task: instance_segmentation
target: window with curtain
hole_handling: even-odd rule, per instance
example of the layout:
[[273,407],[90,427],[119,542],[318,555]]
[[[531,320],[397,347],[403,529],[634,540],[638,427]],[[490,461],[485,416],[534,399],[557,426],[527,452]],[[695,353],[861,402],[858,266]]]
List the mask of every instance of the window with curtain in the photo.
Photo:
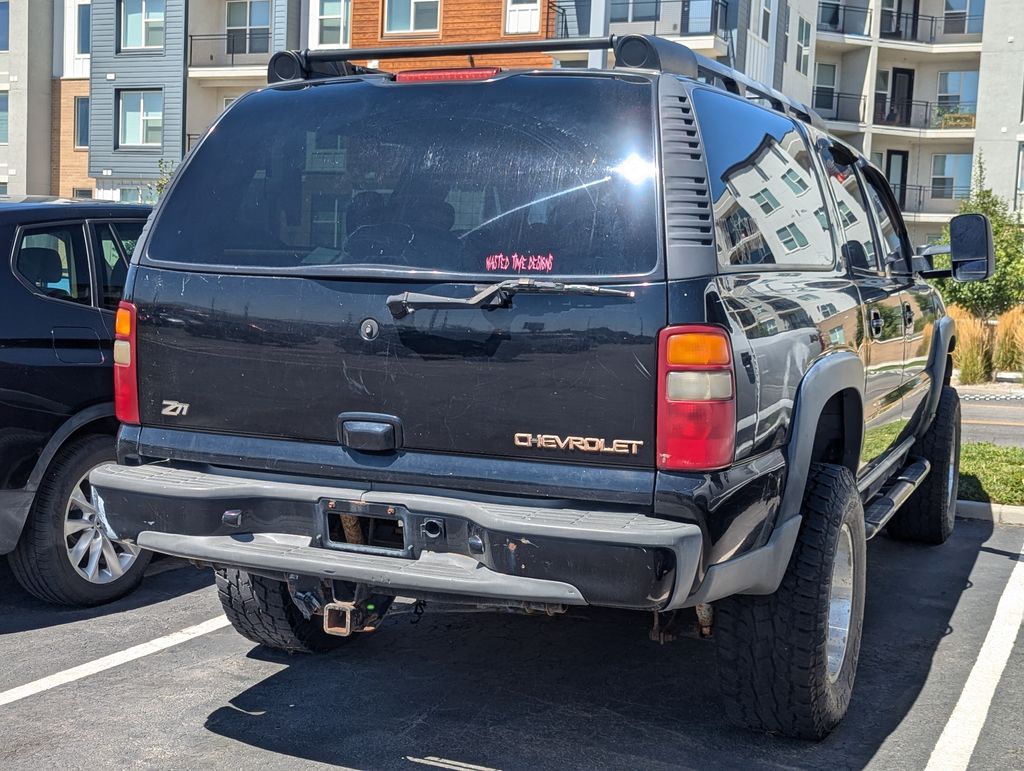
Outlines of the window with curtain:
[[121,49],[159,48],[164,46],[164,22],[165,0],[120,0],[121,4],[120,22],[121,26]]
[[161,91],[123,91],[118,93],[119,109],[119,145],[124,146],[152,146],[157,147],[162,145],[162,118],[163,96]]

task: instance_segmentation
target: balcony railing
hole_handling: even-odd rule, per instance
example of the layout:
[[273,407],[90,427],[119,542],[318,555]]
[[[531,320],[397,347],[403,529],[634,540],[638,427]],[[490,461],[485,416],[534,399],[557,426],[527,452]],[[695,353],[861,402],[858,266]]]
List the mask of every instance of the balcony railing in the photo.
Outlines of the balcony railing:
[[856,123],[863,123],[865,119],[864,114],[865,97],[860,94],[841,93],[833,89],[817,87],[813,90],[812,106],[824,119],[829,120]]
[[943,130],[974,129],[976,124],[976,102],[941,103],[913,100],[903,100],[879,97],[875,101],[873,119],[874,125]]
[[946,14],[940,17],[882,10],[881,15],[880,34],[882,38],[924,43],[947,42],[963,42],[969,35],[981,39],[983,16],[977,15],[971,16],[961,13]]
[[[619,33],[627,32],[672,37],[710,35],[725,38],[727,34],[728,3],[724,0],[610,0],[611,31]],[[588,36],[590,4],[588,0],[557,0],[553,34],[557,37]]]
[[928,185],[904,185],[898,184],[892,185],[893,192],[903,211],[911,213],[954,214],[959,208],[959,202],[969,196],[971,191],[970,185],[957,186],[951,181]]
[[268,30],[235,30],[224,34],[189,35],[189,67],[226,67],[264,65],[268,62],[271,54],[270,34]]
[[817,26],[818,31],[847,35],[866,36],[870,35],[871,25],[871,13],[870,9],[833,2],[822,2],[819,6]]

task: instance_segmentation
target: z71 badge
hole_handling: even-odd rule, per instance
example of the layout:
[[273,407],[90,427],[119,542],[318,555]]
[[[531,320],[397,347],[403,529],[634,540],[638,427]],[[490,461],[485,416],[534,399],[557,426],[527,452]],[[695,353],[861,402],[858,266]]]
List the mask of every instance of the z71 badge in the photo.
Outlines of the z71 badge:
[[190,404],[172,400],[164,400],[162,403],[161,415],[174,417],[187,416]]
[[574,436],[564,436],[524,433],[515,433],[514,438],[514,446],[526,448],[570,450],[591,453],[605,453],[625,455],[637,455],[639,448],[644,445],[643,441],[621,439],[607,440],[603,438]]

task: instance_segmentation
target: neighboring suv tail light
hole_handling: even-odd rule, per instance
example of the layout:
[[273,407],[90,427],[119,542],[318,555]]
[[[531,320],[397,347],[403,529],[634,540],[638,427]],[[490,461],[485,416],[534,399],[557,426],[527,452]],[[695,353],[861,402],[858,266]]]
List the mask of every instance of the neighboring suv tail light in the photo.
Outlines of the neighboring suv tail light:
[[735,394],[730,342],[725,330],[710,326],[687,325],[668,327],[662,330],[659,337],[659,400],[657,420],[657,464],[660,469],[681,470],[713,470],[727,466],[732,462],[735,442]]
[[136,359],[136,307],[131,302],[121,301],[116,313],[115,324],[115,338],[113,351],[114,367],[114,389],[115,413],[118,420],[123,423],[140,424]]

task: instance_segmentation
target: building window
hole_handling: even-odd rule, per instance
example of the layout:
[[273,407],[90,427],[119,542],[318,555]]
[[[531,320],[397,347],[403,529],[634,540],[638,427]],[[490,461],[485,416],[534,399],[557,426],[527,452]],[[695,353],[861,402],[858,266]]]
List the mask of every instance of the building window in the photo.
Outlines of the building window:
[[798,18],[798,30],[796,54],[796,68],[802,74],[807,75],[809,71],[809,64],[811,44],[811,23],[802,17]]
[[164,18],[165,0],[121,0],[121,49],[160,48],[164,46]]
[[0,195],[8,195],[8,182],[4,181],[5,182],[0,182]]
[[385,0],[385,33],[415,32],[430,32],[439,30],[439,10],[440,0]]
[[784,8],[783,41],[783,46],[782,51],[784,64],[788,59],[788,50],[790,38],[791,10],[788,4]]
[[985,0],[945,0],[944,6],[943,29],[944,34],[982,33]]
[[77,54],[82,55],[86,55],[90,54],[91,48],[90,40],[91,20],[91,4],[78,4],[77,9]]
[[349,0],[319,0],[318,33],[318,41],[320,45],[329,46],[347,47],[349,44],[350,4]]
[[89,188],[72,188],[72,197],[78,199],[89,199],[93,198],[93,190]]
[[969,195],[972,160],[971,154],[934,154],[932,160],[931,199],[953,199],[965,198]]
[[268,53],[270,49],[270,0],[229,0],[226,5],[227,54],[247,54]]
[[140,188],[136,187],[118,188],[118,200],[123,203],[135,203],[137,204],[142,202],[142,192]]
[[0,3],[0,51],[9,51],[9,1],[3,0]]
[[751,21],[752,21],[751,29],[755,34],[759,34],[762,39],[766,41],[770,40],[771,18],[771,0],[756,0],[753,4],[754,10]]
[[0,145],[4,145],[8,144],[9,138],[9,117],[8,113],[9,101],[9,92],[4,91],[0,93]]
[[809,241],[800,229],[794,224],[789,224],[777,230],[776,233],[780,239],[786,252],[792,252],[805,247],[809,246]]
[[1017,181],[1015,197],[1014,208],[1019,211],[1024,210],[1024,142],[1021,142],[1018,147],[1018,158]]
[[813,93],[813,107],[818,111],[837,112],[838,106],[836,97],[838,80],[837,75],[837,65],[821,62],[817,62],[816,67],[815,87]]
[[87,148],[89,143],[89,97],[76,97],[75,100],[74,132],[76,148]]
[[765,214],[770,214],[774,211],[780,208],[780,203],[774,194],[766,187],[752,196],[753,199],[759,206]]
[[951,71],[949,72],[940,72],[938,76],[937,101],[940,106],[948,106],[961,107],[960,112],[968,111],[973,113],[977,101],[978,89],[978,71]]
[[789,188],[797,195],[801,195],[809,189],[807,182],[796,172],[791,167],[783,173],[782,178]]
[[158,147],[162,145],[162,118],[163,96],[161,91],[118,91],[119,113],[119,146],[145,146]]

